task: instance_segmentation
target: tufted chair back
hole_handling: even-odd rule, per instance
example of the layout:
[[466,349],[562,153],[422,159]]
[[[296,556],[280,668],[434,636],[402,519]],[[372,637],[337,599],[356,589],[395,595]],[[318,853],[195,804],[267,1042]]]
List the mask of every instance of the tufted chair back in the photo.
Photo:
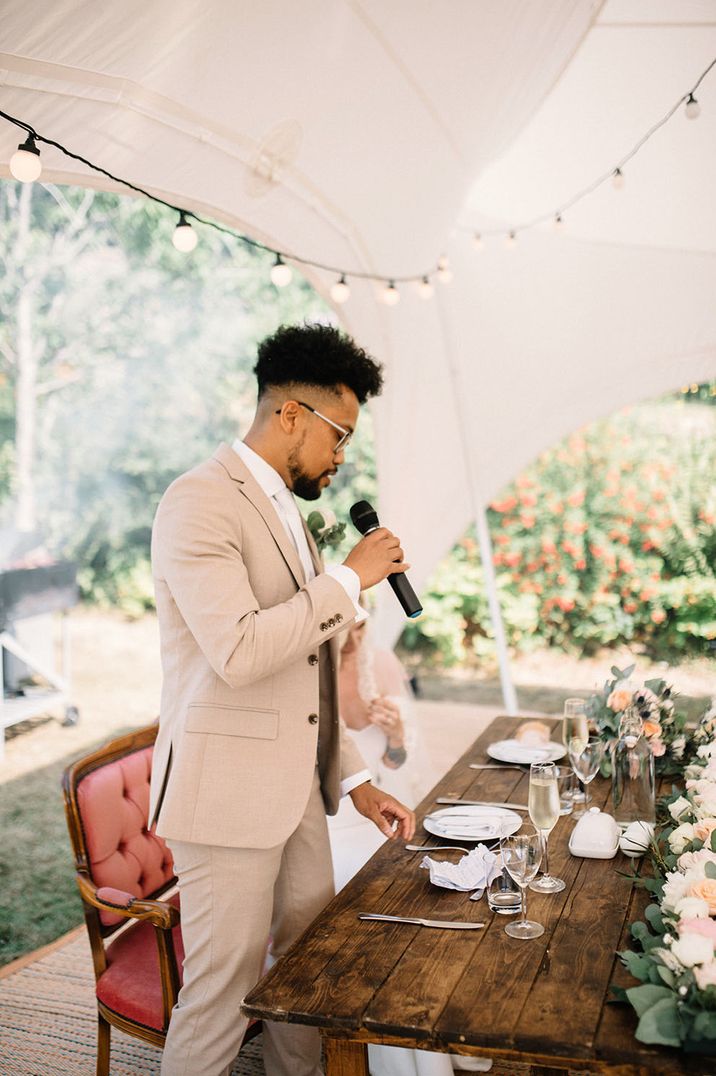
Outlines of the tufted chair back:
[[[98,888],[116,890],[140,898],[155,898],[175,882],[171,854],[164,841],[148,828],[149,791],[153,743],[126,754],[99,760],[77,777],[76,800],[84,846],[81,850],[89,877]],[[124,919],[107,911],[100,911],[99,915],[105,935],[123,923]]]

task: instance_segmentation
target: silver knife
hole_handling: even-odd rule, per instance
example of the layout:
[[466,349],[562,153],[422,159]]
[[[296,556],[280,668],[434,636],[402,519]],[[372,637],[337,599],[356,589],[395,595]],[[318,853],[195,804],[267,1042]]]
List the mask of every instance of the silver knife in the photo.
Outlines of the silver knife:
[[357,917],[362,920],[373,920],[404,923],[409,924],[432,928],[454,929],[465,930],[483,929],[486,924],[481,922],[474,923],[470,922],[460,922],[441,920],[433,920],[418,918],[404,917],[372,913],[361,914]]
[[529,811],[528,806],[514,803],[485,801],[478,801],[466,799],[444,797],[440,797],[435,800],[436,804],[447,805],[471,805],[492,807],[507,808],[519,811]]
[[477,770],[515,770],[524,774],[525,770],[522,766],[515,764],[481,764],[471,763],[468,767]]

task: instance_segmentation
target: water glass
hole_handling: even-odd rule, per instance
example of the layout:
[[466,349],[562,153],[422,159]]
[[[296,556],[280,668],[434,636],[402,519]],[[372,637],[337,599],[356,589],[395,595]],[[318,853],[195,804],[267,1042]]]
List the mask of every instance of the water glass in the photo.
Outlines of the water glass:
[[511,915],[519,913],[521,908],[521,896],[519,887],[509,874],[500,857],[496,866],[500,868],[499,873],[492,879],[487,888],[487,899],[490,910],[501,915]]
[[530,827],[526,827],[524,831],[501,839],[500,848],[503,863],[510,876],[520,889],[522,912],[520,921],[508,923],[505,927],[505,932],[512,937],[523,939],[537,938],[544,933],[544,927],[538,923],[527,919],[526,889],[537,873],[542,857],[542,845],[540,835]]
[[587,740],[586,744],[582,745],[573,740],[569,754],[571,764],[576,776],[585,787],[585,798],[584,805],[579,812],[575,810],[575,817],[580,817],[586,813],[590,800],[588,789],[588,785],[598,773],[603,758],[605,746],[602,740],[592,737]]
[[574,804],[575,778],[573,770],[567,766],[555,766],[560,804],[560,815],[564,816],[572,813]]

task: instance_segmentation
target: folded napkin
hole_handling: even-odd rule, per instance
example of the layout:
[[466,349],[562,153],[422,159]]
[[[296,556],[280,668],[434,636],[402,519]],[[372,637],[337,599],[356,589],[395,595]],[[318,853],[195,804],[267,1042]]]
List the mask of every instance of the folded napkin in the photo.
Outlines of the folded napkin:
[[439,835],[450,837],[491,837],[500,836],[503,818],[493,815],[462,813],[457,809],[451,809],[443,815],[430,815],[426,816],[435,830],[439,831]]
[[507,748],[510,752],[511,760],[518,762],[542,761],[548,759],[551,755],[555,745],[539,746],[532,746],[521,743],[516,740],[509,740],[504,742],[500,745],[503,749]]
[[433,884],[446,888],[466,892],[473,892],[471,899],[475,900],[480,899],[486,887],[502,871],[498,856],[485,845],[479,844],[458,862],[439,861],[425,855],[421,863],[421,867],[430,871],[430,879]]

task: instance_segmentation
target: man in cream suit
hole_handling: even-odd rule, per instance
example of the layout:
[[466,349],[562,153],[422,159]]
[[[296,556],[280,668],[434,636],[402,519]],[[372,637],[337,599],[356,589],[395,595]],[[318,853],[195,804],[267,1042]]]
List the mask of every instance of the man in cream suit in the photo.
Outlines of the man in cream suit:
[[[218,1076],[229,1071],[246,1027],[240,1002],[261,975],[269,934],[274,956],[283,954],[333,895],[326,813],[334,814],[342,794],[350,794],[357,809],[389,836],[413,837],[414,815],[395,800],[372,786],[362,759],[343,731],[336,704],[337,636],[356,619],[358,592],[407,567],[397,538],[383,528],[360,540],[342,564],[326,572],[292,495],[316,500],[341,465],[363,401],[382,389],[381,368],[349,338],[328,325],[281,328],[260,346],[256,368],[259,396],[255,419],[244,441],[221,446],[212,458],[177,479],[163,496],[153,528],[152,555],[164,675],[160,722],[153,764],[150,815],[172,850],[180,888],[185,951],[184,982],[170,1025],[162,1066],[163,1076]],[[264,1057],[268,1076],[316,1076],[321,1071],[318,1031],[297,1025],[265,1024]]]

